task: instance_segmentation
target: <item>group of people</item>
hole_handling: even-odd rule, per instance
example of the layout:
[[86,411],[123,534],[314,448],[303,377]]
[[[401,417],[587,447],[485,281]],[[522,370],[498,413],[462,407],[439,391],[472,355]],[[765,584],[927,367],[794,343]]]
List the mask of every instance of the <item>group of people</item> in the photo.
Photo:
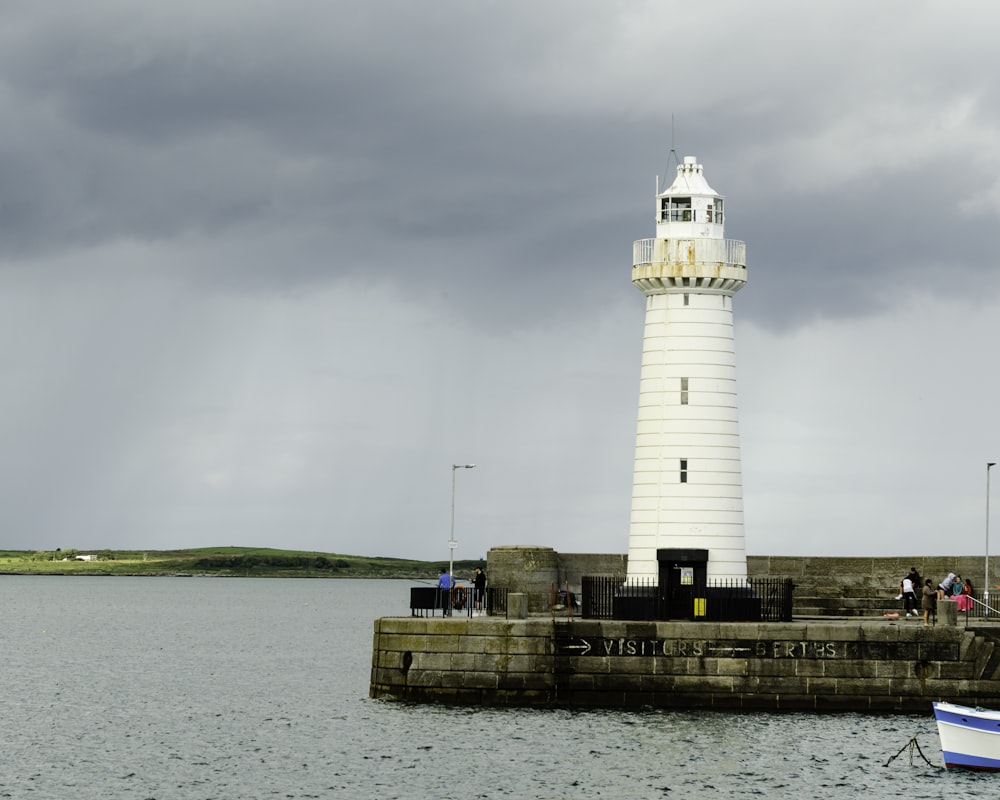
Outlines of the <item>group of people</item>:
[[[440,607],[444,616],[451,616],[456,585],[455,580],[445,567],[441,567],[437,585]],[[484,606],[486,585],[486,575],[482,568],[477,565],[474,575],[471,580],[473,596],[473,615],[482,615]],[[461,611],[462,606],[455,604]],[[462,591],[464,601],[464,588]]]
[[958,605],[958,610],[971,610],[973,603],[973,587],[971,581],[953,573],[949,573],[945,580],[940,583],[936,590],[938,600],[947,599],[954,600]]
[[930,615],[935,611],[937,600],[955,601],[959,610],[971,610],[973,603],[973,587],[971,581],[953,573],[949,573],[947,577],[935,587],[930,577],[922,580],[916,568],[912,566],[910,571],[900,582],[898,599],[903,600],[906,616],[920,617],[920,613],[917,610],[917,592],[920,591],[920,609],[922,610],[924,626],[930,626]]

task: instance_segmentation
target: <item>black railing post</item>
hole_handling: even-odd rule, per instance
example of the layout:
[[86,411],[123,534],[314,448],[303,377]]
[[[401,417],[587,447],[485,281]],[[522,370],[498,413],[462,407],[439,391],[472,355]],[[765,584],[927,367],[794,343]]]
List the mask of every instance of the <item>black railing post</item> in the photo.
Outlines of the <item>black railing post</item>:
[[786,621],[790,622],[792,620],[793,606],[793,596],[794,584],[791,578],[784,579],[784,591],[782,595],[782,604],[781,608],[782,614],[782,621]]

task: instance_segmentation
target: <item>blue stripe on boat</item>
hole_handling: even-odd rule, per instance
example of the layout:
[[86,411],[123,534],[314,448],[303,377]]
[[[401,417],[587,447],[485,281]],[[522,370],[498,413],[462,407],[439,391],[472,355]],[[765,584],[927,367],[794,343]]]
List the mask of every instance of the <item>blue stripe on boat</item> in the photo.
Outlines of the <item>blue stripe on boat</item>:
[[947,751],[943,751],[944,760],[946,767],[961,767],[973,769],[996,771],[1000,771],[1000,760],[973,756],[966,754]]
[[964,728],[996,733],[1000,733],[1000,720],[990,719],[984,719],[979,717],[956,713],[936,707],[934,711],[936,717],[939,721],[952,724]]

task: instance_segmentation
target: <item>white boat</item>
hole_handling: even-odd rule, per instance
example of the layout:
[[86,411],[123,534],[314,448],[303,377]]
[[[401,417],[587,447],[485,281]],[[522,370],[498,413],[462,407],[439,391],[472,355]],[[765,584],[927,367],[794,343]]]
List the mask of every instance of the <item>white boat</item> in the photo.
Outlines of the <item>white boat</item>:
[[969,707],[943,702],[934,702],[933,706],[946,767],[1000,771],[1000,711]]

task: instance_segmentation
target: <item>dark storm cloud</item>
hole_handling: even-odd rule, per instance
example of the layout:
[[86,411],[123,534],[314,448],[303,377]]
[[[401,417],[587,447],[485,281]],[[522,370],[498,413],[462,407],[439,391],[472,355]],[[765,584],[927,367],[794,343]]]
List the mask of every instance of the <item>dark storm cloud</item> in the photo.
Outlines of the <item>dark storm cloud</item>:
[[[281,264],[244,262],[239,269],[280,285],[335,278],[372,267],[402,277],[419,261],[424,284],[461,276],[471,290],[509,291],[525,305],[524,280],[572,294],[586,282],[560,279],[569,269],[581,277],[627,265],[628,216],[613,185],[632,178],[614,156],[620,121],[602,111],[519,106],[499,88],[492,74],[506,71],[514,32],[490,30],[492,20],[509,25],[500,13],[423,14],[401,5],[394,27],[380,25],[380,14],[353,14],[354,33],[337,33],[338,14],[320,12],[314,24],[329,26],[332,41],[310,34],[307,23],[282,19],[275,32],[269,19],[251,17],[234,26],[193,33],[177,24],[159,30],[122,22],[107,29],[78,18],[47,19],[3,56],[10,106],[21,108],[16,133],[0,154],[6,196],[0,215],[3,248],[23,255],[127,237],[158,241],[180,236],[218,236],[228,229],[252,237],[266,237],[273,226],[302,227],[336,262],[309,257]],[[518,33],[518,60],[538,58],[544,25]],[[609,221],[621,227],[608,236]]]
[[875,186],[860,180],[835,191],[798,196],[768,192],[763,198],[749,194],[732,204],[740,210],[740,228],[749,232],[751,273],[757,280],[753,290],[741,297],[741,313],[764,324],[781,326],[806,320],[817,314],[852,317],[865,316],[884,309],[896,301],[892,287],[899,281],[908,284],[950,280],[975,280],[978,273],[988,275],[994,271],[987,257],[988,241],[982,236],[984,219],[964,211],[956,200],[965,194],[970,181],[960,172],[923,172],[899,176]]
[[[299,3],[279,14],[264,6],[142,10],[114,4],[36,13],[24,5],[3,34],[1,105],[11,123],[0,152],[0,252],[23,256],[124,239],[164,242],[180,237],[239,237],[258,242],[259,258],[187,267],[198,281],[280,288],[359,276],[406,281],[419,269],[413,291],[458,298],[490,291],[498,317],[539,318],[561,295],[567,307],[595,306],[628,269],[630,240],[652,235],[652,174],[669,183],[671,114],[678,111],[677,155],[695,154],[730,202],[729,235],[751,241],[751,266],[782,277],[766,292],[748,293],[742,313],[782,326],[818,314],[865,314],[878,303],[865,288],[871,277],[948,260],[955,271],[983,269],[983,240],[969,211],[938,199],[988,191],[995,173],[962,143],[958,169],[941,168],[950,141],[897,162],[890,141],[927,136],[911,127],[921,113],[956,114],[960,97],[970,97],[964,113],[984,127],[996,116],[979,54],[962,47],[926,54],[938,20],[927,5],[869,9],[859,30],[851,4],[821,10],[817,18],[791,10],[769,27],[740,5],[707,16],[678,5],[657,13],[651,7],[621,14],[602,6],[566,21],[567,4],[553,4],[526,16],[517,5]],[[851,30],[854,38],[849,53],[816,44],[816,38]],[[854,161],[867,159],[868,135],[888,161],[857,170]],[[302,246],[279,266],[266,254],[286,248],[296,232]],[[955,231],[957,245],[937,254],[936,226]],[[909,35],[886,40],[880,33],[890,23]],[[631,71],[635,60],[648,59],[649,73]],[[947,120],[926,121],[947,136]],[[892,111],[908,102],[921,111]]]
[[[99,25],[83,14],[45,18],[3,57],[7,83],[29,111],[3,162],[9,198],[0,214],[4,245],[21,252],[128,237],[158,240],[184,235],[213,236],[231,228],[248,237],[267,237],[270,227],[300,227],[337,261],[306,257],[283,264],[244,262],[240,271],[279,286],[372,273],[406,279],[419,261],[423,288],[448,281],[450,293],[491,291],[507,316],[520,299],[520,314],[537,317],[562,292],[569,304],[599,302],[603,292],[590,288],[628,273],[628,241],[652,234],[652,174],[665,166],[671,110],[680,110],[679,154],[699,154],[710,178],[732,201],[729,235],[750,240],[753,263],[785,277],[778,290],[755,295],[742,313],[789,321],[816,313],[856,313],[871,301],[860,288],[873,270],[885,275],[933,257],[925,179],[944,195],[990,180],[970,153],[968,173],[933,173],[935,151],[903,164],[817,185],[813,172],[849,171],[866,148],[863,119],[842,150],[827,150],[821,139],[830,127],[864,114],[858,103],[915,102],[942,109],[934,94],[954,85],[945,77],[976,58],[958,49],[930,63],[919,51],[932,32],[920,29],[922,7],[903,26],[920,32],[895,55],[876,31],[892,17],[886,10],[869,13],[867,30],[855,32],[854,59],[839,59],[810,43],[823,28],[851,30],[850,9],[828,10],[807,29],[807,17],[788,14],[784,23],[809,35],[799,40],[763,27],[745,62],[756,76],[726,69],[741,63],[724,47],[739,22],[721,15],[713,35],[680,36],[689,16],[661,17],[670,47],[660,51],[650,36],[651,75],[641,105],[607,91],[604,66],[631,55],[618,39],[628,26],[605,10],[608,54],[579,61],[597,21],[566,26],[555,8],[525,17],[516,7],[375,5],[306,4],[295,14],[273,17],[256,8],[224,24],[221,13],[199,20],[172,13],[146,20],[135,12]],[[938,224],[963,230],[969,216],[941,202],[934,212]],[[962,237],[964,253],[949,251],[955,270],[980,263],[973,238]],[[878,122],[884,136],[906,137],[912,116]],[[700,64],[703,44],[718,42],[720,57]],[[974,70],[962,91],[989,91]],[[568,61],[566,78],[552,78],[562,59]],[[972,113],[992,113],[981,96]],[[903,71],[897,65],[908,50],[914,57]],[[768,37],[782,46],[768,51]]]

